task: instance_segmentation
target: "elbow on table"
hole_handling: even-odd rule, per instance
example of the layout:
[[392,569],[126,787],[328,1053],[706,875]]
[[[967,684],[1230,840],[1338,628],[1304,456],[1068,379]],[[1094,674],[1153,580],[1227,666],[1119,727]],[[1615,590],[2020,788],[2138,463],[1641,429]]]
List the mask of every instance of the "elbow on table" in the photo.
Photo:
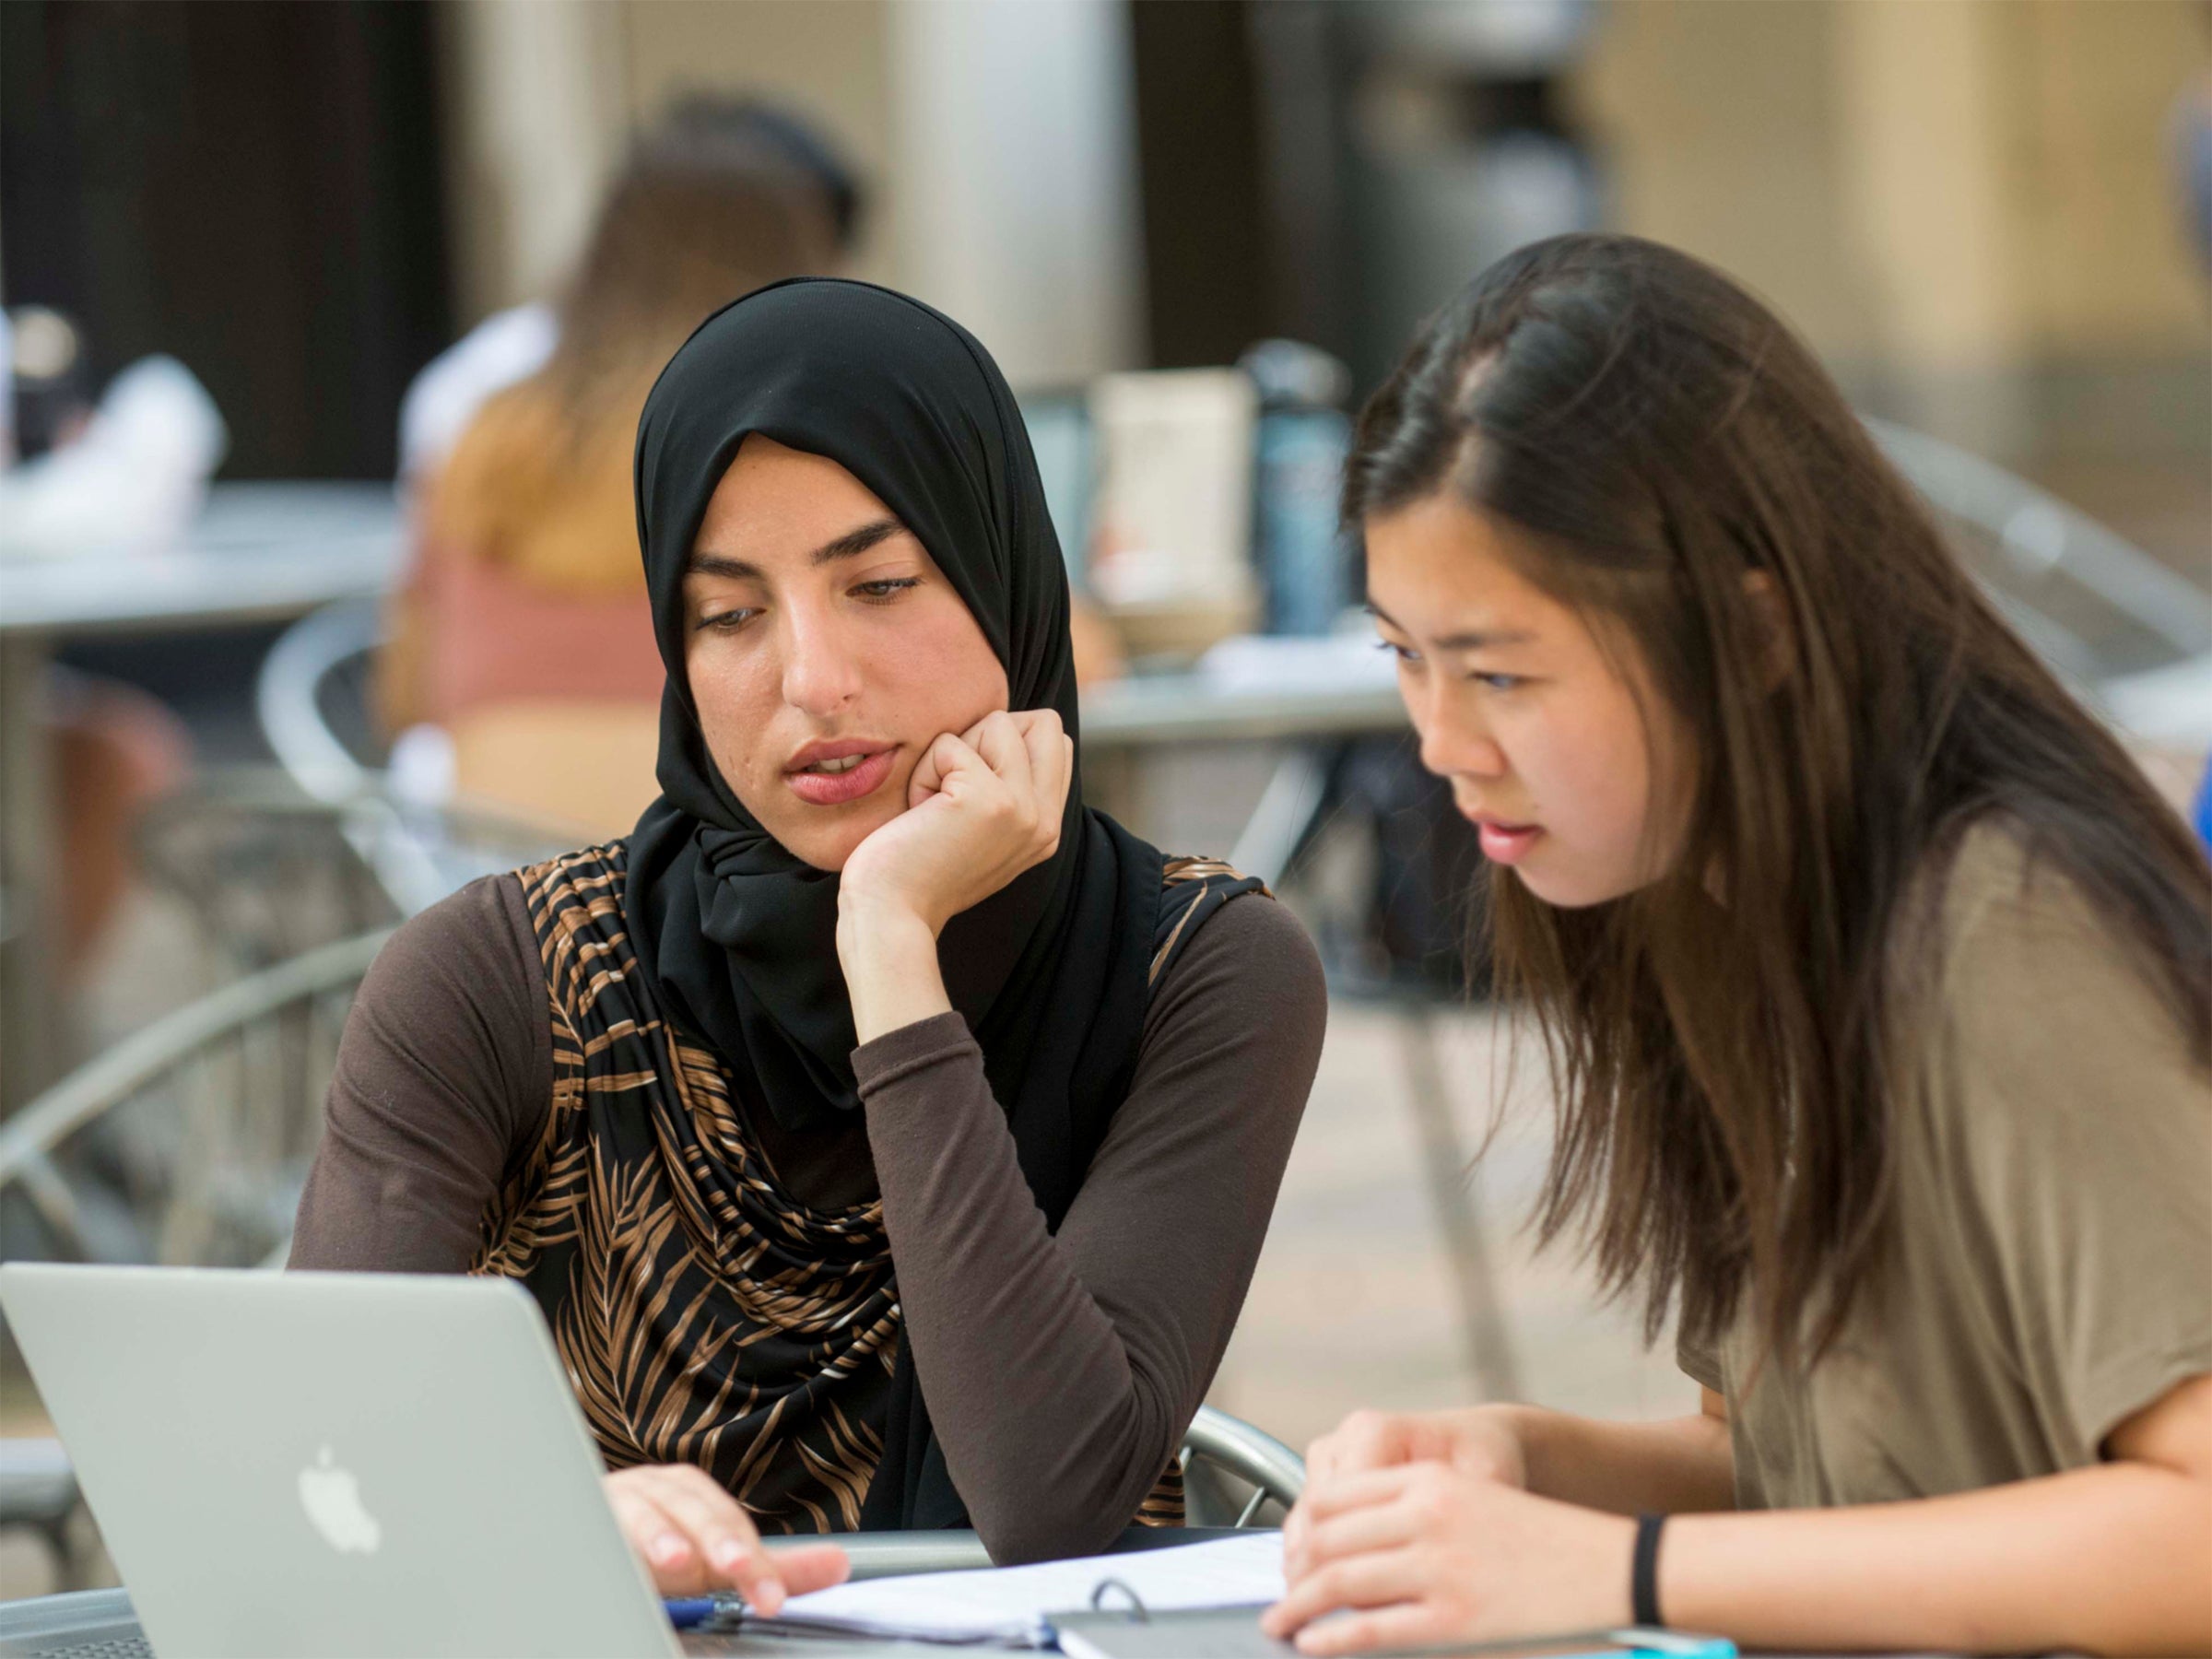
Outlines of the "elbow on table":
[[1130,1515],[1120,1515],[1115,1508],[1102,1506],[1090,1497],[1076,1500],[1040,1492],[1026,1503],[1011,1506],[1006,1513],[974,1512],[971,1518],[989,1557],[995,1566],[1010,1566],[1100,1554],[1108,1550],[1134,1518],[1134,1504]]
[[971,1522],[994,1563],[1004,1566],[1104,1554],[1135,1521],[1138,1510],[1175,1453],[1180,1436],[1148,1429],[1119,1438],[1118,1447],[1088,1451],[1078,1442],[1018,1494],[998,1495],[970,1505]]

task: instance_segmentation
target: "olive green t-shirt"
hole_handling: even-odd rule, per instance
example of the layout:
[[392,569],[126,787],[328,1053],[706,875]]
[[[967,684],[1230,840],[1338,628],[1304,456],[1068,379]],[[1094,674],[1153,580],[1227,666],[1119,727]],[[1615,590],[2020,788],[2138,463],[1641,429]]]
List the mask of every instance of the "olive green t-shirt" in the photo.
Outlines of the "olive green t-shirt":
[[2123,937],[2060,873],[2030,860],[2008,830],[1984,825],[1965,838],[1942,898],[1943,971],[1895,1116],[1897,1177],[1888,1264],[1827,1354],[1807,1371],[1759,1362],[1763,1346],[1744,1313],[1715,1345],[1678,1344],[1682,1370],[1728,1401],[1739,1508],[1789,1508],[1911,1500],[2043,1476],[2095,1463],[2111,1430],[2188,1377],[2212,1371],[2212,1075],[2193,1061],[2169,1006]]

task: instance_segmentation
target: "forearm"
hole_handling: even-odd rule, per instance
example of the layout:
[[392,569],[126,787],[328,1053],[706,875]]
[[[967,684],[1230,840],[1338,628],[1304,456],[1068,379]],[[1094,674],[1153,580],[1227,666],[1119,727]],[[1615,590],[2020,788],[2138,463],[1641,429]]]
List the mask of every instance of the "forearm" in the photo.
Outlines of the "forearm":
[[[1292,918],[1251,897],[1225,907],[1194,935],[1155,983],[1136,1071],[1058,1232],[1050,1234],[1018,1163],[1012,1134],[962,1024],[948,1018],[897,1028],[854,1056],[909,1334],[949,1469],[984,1542],[1000,1560],[1097,1550],[1126,1525],[1171,1458],[1228,1345],[1259,1251],[1320,1049],[1326,998],[1317,959]],[[862,1032],[888,1020],[868,950],[841,915],[841,946]],[[944,994],[932,962],[925,988]]]
[[2140,1463],[2117,1463],[1956,1496],[1858,1508],[1684,1517],[1667,1524],[1660,1553],[1660,1604],[1670,1624],[1727,1635],[1747,1647],[1997,1652],[2212,1653],[2212,1486],[2173,1470]]
[[907,1328],[950,1473],[993,1558],[1003,1562],[1088,1552],[1103,1547],[1130,1519],[1174,1449],[1173,1412],[1048,1232],[1016,1160],[1014,1144],[965,1029],[951,1019],[934,1022],[930,1047],[884,1074],[863,1075],[863,1094]]
[[1650,1422],[1607,1422],[1533,1406],[1493,1407],[1508,1417],[1522,1444],[1529,1490],[1539,1495],[1620,1514],[1695,1512],[1733,1509],[1735,1504],[1733,1454],[1726,1420],[1705,1413]]
[[837,933],[838,952],[853,1015],[857,1042],[865,1045],[880,1036],[952,1010],[943,979],[935,933],[909,909],[849,900],[841,906]]

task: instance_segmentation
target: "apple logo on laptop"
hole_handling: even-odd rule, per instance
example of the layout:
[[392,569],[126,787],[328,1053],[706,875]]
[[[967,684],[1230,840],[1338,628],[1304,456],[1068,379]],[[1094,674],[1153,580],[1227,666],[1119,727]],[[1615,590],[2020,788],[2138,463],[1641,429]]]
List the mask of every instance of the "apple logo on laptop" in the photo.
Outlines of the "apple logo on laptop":
[[299,1499],[311,1522],[333,1547],[340,1552],[374,1553],[381,1543],[382,1526],[361,1502],[354,1473],[335,1465],[331,1446],[321,1446],[316,1465],[300,1471],[298,1477]]

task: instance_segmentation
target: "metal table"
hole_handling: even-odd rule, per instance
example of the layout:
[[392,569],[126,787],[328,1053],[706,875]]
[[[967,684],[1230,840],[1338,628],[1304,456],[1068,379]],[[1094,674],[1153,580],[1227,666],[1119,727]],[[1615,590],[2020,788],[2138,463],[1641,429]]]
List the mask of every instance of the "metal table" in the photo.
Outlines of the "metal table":
[[217,484],[201,515],[179,546],[155,554],[0,564],[0,1114],[52,1080],[69,1058],[53,963],[57,878],[53,783],[41,715],[46,671],[58,642],[80,637],[163,633],[292,618],[335,599],[380,594],[390,589],[401,566],[403,538],[397,498],[389,485],[306,482]]

